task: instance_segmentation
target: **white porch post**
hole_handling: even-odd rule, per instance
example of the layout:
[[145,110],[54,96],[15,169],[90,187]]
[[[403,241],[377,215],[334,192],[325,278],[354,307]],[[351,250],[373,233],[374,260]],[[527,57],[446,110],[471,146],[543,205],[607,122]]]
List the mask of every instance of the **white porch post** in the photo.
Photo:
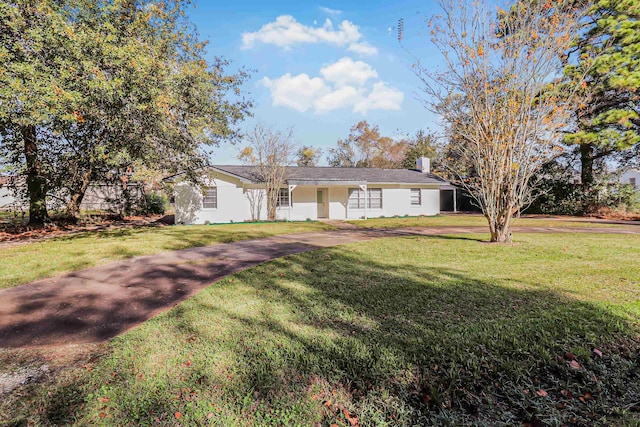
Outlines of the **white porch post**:
[[454,185],[453,192],[453,203],[454,213],[458,212],[457,211],[457,199],[456,192],[456,188]]
[[364,218],[365,220],[368,219],[367,204],[368,206],[368,197],[367,184],[366,184],[358,186],[364,191],[365,198],[364,196]]
[[288,185],[289,205],[289,209],[288,216],[290,222],[291,220],[292,202],[292,192],[296,187],[298,185]]

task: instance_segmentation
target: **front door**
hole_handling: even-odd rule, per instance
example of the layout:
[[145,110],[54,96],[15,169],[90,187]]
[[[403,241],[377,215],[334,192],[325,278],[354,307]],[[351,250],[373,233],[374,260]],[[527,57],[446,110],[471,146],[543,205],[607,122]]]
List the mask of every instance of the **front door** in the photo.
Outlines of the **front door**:
[[326,190],[324,189],[318,189],[317,192],[317,217],[320,218],[326,218]]

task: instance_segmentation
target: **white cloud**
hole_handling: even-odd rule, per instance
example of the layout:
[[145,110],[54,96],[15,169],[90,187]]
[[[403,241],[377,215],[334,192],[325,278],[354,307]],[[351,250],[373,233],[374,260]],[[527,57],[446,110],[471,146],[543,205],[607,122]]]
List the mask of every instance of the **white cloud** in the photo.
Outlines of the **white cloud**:
[[305,73],[294,76],[288,73],[275,80],[264,77],[261,82],[270,90],[274,106],[286,106],[302,112],[307,110],[312,107],[316,99],[331,91],[320,77],[311,78]]
[[325,13],[332,16],[338,16],[342,14],[344,12],[341,10],[333,9],[326,7],[321,7],[323,6],[319,7],[320,10]]
[[246,32],[242,34],[242,49],[250,49],[257,43],[272,44],[285,49],[289,49],[295,45],[307,43],[327,43],[342,47],[346,45],[348,50],[364,55],[374,55],[378,52],[377,48],[363,41],[358,26],[347,20],[343,20],[336,30],[328,18],[321,27],[315,26],[308,26],[300,23],[293,17],[289,15],[278,16],[275,21],[263,25],[261,29],[255,32]]
[[317,99],[314,103],[315,111],[318,113],[322,113],[353,106],[355,101],[361,98],[361,95],[359,90],[352,86],[343,86]]
[[353,111],[362,113],[364,115],[371,110],[400,110],[405,95],[402,92],[395,88],[388,86],[385,82],[379,81],[374,84],[372,91],[355,105]]
[[377,72],[368,64],[362,61],[354,61],[348,57],[344,57],[336,62],[326,66],[320,69],[320,73],[325,80],[334,83],[337,87],[352,84],[360,86],[365,84],[367,80],[378,77]]
[[270,90],[273,106],[285,106],[303,112],[311,109],[317,114],[325,113],[336,110],[349,108],[355,113],[360,113],[364,115],[373,110],[400,110],[404,99],[404,93],[382,81],[377,81],[371,86],[366,85],[368,81],[378,76],[377,72],[367,63],[360,61],[354,61],[346,56],[336,62],[321,68],[320,73],[322,77],[311,77],[305,73],[294,76],[288,73],[276,79],[263,78],[262,83]]
[[353,43],[349,46],[347,50],[353,52],[357,53],[361,55],[372,56],[378,54],[378,49],[374,46],[373,46],[366,42],[362,42],[360,43]]

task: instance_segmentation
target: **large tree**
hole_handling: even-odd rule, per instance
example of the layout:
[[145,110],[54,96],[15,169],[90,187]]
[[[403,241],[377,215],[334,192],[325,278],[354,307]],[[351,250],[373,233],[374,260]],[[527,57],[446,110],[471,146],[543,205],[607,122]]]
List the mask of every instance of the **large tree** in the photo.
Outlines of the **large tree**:
[[[37,7],[24,0],[0,7],[6,45],[14,48],[2,52],[8,60],[8,70],[0,77],[12,90],[0,89],[0,97],[3,149],[14,162],[25,166],[31,207],[30,222],[37,225],[46,218],[46,193],[65,198],[69,215],[76,215],[90,180],[119,179],[119,171],[129,170],[134,163],[171,172],[183,171],[196,180],[198,168],[207,164],[207,154],[202,148],[235,135],[235,123],[245,115],[250,104],[242,99],[230,100],[229,95],[239,94],[238,86],[246,77],[244,71],[234,75],[225,75],[226,62],[219,58],[212,66],[203,60],[205,43],[200,42],[188,21],[184,17],[185,2],[68,0],[60,2],[39,2]],[[43,74],[47,85],[42,87]]]
[[598,166],[605,166],[608,158],[624,162],[634,153],[632,148],[640,144],[640,3],[636,0],[603,0],[587,2],[583,0],[571,5],[587,9],[588,15],[575,45],[568,51],[567,60],[569,64],[564,70],[570,85],[581,87],[584,93],[581,102],[577,104],[574,112],[575,128],[566,138],[567,143],[577,144],[580,154],[582,183],[585,191],[589,192],[594,183]]
[[72,113],[78,101],[79,95],[62,83],[68,76],[68,70],[77,65],[73,57],[74,50],[68,36],[73,30],[62,6],[55,2],[16,1],[0,3],[0,75],[0,127],[3,157],[14,164],[23,164],[27,191],[29,196],[30,224],[42,224],[47,217],[46,197],[47,185],[40,147],[41,126],[50,122],[53,116],[62,121],[73,121]]
[[296,162],[297,166],[304,167],[311,167],[316,166],[319,161],[322,154],[322,149],[304,145],[295,152]]
[[418,61],[416,65],[417,74],[422,79],[427,105],[441,116],[450,143],[465,169],[455,171],[459,181],[475,199],[488,221],[492,242],[510,242],[513,217],[531,201],[530,182],[535,173],[559,148],[562,130],[566,128],[572,100],[571,94],[564,92],[558,75],[561,70],[560,55],[567,51],[580,19],[575,10],[556,7],[559,2],[542,2],[516,3],[511,11],[500,10],[496,18],[493,7],[486,9],[484,2],[468,2],[460,0],[444,0],[440,2],[444,14],[433,19],[431,26],[432,41],[443,55],[444,69],[434,70]]
[[414,137],[407,140],[406,148],[401,166],[407,169],[411,169],[416,167],[417,158],[426,157],[436,161],[439,156],[439,149],[436,136],[423,130],[419,130]]
[[337,167],[361,167],[384,168],[400,168],[404,159],[407,144],[405,140],[397,141],[390,137],[381,135],[378,125],[371,125],[365,120],[359,122],[351,128],[347,138],[338,140],[335,148],[330,148],[327,160],[330,166]]

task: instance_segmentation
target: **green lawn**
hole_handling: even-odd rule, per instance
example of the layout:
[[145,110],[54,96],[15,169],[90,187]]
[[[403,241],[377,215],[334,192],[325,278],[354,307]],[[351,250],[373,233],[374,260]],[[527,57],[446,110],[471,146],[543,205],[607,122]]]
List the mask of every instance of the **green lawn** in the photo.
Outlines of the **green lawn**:
[[[44,384],[27,384],[0,405],[0,423],[47,425],[52,423],[82,425],[356,426],[439,425],[640,425],[640,377],[638,336],[640,312],[640,235],[518,234],[513,246],[485,244],[481,235],[381,239],[306,253],[269,262],[222,280],[181,305],[100,347],[84,360],[76,360]],[[21,364],[43,364],[46,352],[3,351],[0,358],[10,371]]]
[[[433,226],[479,226],[488,227],[486,218],[479,214],[472,215],[466,214],[443,214],[435,216],[405,217],[376,218],[365,220],[353,220],[348,222],[359,227],[368,228],[391,228],[410,227]],[[553,227],[567,228],[565,227],[598,228],[622,227],[622,225],[590,222],[584,221],[585,218],[565,217],[558,217],[557,219],[547,218],[527,218],[525,217],[514,220],[514,226]]]
[[274,235],[326,230],[334,228],[323,223],[313,222],[278,222],[274,223],[200,226],[142,227],[79,234],[11,247],[0,248],[0,289],[27,283],[42,278],[136,256],[208,245],[270,236]]

